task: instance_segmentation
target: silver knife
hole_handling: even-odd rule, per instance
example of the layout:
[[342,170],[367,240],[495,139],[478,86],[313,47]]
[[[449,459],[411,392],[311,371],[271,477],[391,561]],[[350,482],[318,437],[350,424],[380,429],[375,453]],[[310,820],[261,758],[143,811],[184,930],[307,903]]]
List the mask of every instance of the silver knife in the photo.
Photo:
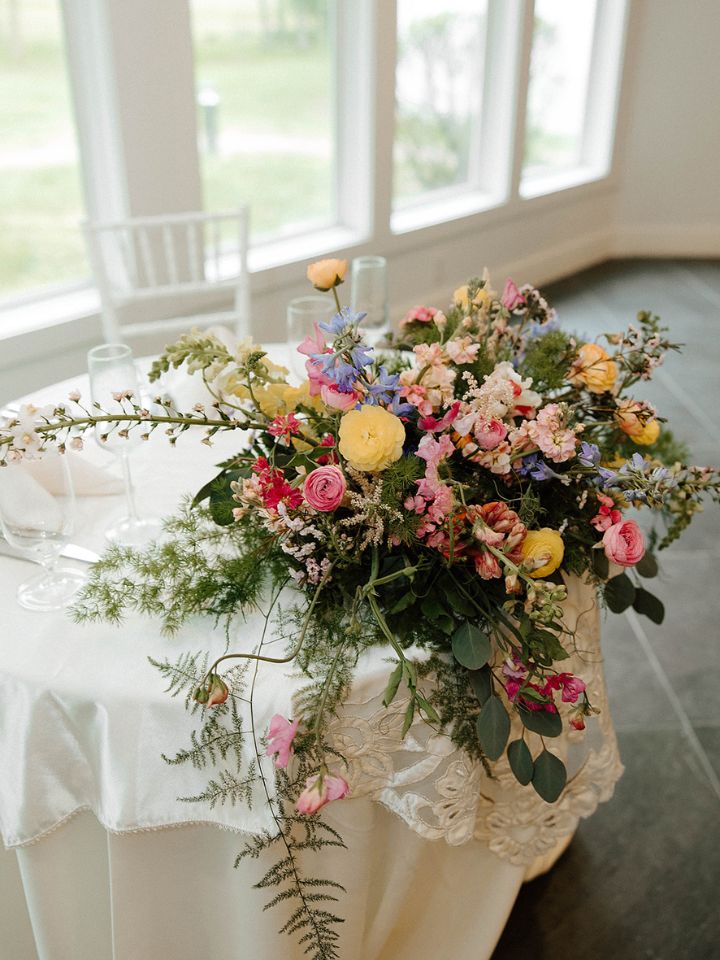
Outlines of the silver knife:
[[[77,560],[89,564],[97,562],[100,558],[98,554],[88,549],[71,543],[64,546],[60,551],[59,556],[67,559]],[[4,540],[0,538],[0,556],[7,556],[15,559],[33,562],[38,562],[30,551],[21,550],[11,545]]]

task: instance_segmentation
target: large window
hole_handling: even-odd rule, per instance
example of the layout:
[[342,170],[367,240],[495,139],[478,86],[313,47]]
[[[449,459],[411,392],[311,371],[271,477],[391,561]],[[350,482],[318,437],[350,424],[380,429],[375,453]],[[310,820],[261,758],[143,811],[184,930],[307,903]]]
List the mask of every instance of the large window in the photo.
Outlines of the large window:
[[440,5],[431,0],[399,0],[397,10],[396,112],[394,154],[394,208],[398,209],[432,200],[438,193],[478,188],[479,162],[482,149],[480,127],[485,61],[487,14],[487,0],[452,0]]
[[336,220],[335,169],[336,145],[335,123],[334,4],[331,0],[192,0],[193,25],[201,168],[206,208],[212,210],[231,208],[243,202],[251,202],[251,231],[254,242],[329,225]]
[[619,0],[535,0],[531,63],[527,100],[521,193],[527,196],[550,192],[563,185],[595,179],[608,173],[614,127],[614,111],[620,62],[623,6]]
[[0,5],[0,128],[3,132],[0,157],[0,213],[3,219],[0,234],[0,300],[35,293],[49,286],[76,281],[89,274],[79,224],[82,212],[77,152],[66,73],[58,0],[4,0]]
[[[520,216],[533,197],[604,178],[610,169],[627,0],[394,0],[202,0],[157,4],[144,0],[0,0],[0,207],[0,298],[15,300],[14,324],[27,323],[17,303],[46,288],[80,281],[89,274],[78,224],[84,213],[67,73],[69,64],[89,213],[102,220],[203,208],[214,211],[250,204],[254,292],[290,285],[297,274],[290,261],[330,253],[405,253],[459,232],[482,231],[487,223]],[[66,65],[60,9],[70,58]]]

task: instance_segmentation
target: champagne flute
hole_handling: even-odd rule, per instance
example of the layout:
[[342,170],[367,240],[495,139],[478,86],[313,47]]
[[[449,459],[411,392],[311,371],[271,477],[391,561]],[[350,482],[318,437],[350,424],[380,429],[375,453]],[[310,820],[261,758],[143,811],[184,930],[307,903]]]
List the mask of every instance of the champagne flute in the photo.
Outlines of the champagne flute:
[[49,450],[44,455],[53,467],[34,473],[33,461],[25,459],[7,464],[0,469],[0,524],[5,538],[10,545],[24,552],[42,566],[44,572],[19,585],[17,599],[21,606],[31,610],[47,611],[60,609],[68,604],[85,581],[84,573],[74,568],[58,568],[57,564],[60,552],[72,535],[75,523],[75,494],[67,457],[54,450]]
[[308,336],[312,336],[314,332],[314,323],[330,321],[335,312],[335,305],[330,296],[309,295],[297,298],[290,301],[287,308],[287,341],[289,353],[289,363],[292,373],[303,382],[307,377],[305,365],[307,358],[304,354],[298,353],[297,346]]
[[[131,430],[127,436],[120,436],[120,428],[111,424],[98,424],[95,429],[95,439],[102,448],[109,451],[120,459],[125,489],[127,515],[109,526],[105,532],[106,539],[124,546],[142,547],[160,534],[162,527],[161,521],[156,518],[141,518],[138,512],[129,461],[130,452],[141,442],[140,430]],[[130,347],[123,344],[106,344],[91,349],[88,354],[88,368],[92,401],[109,413],[121,413],[125,409],[120,401],[114,399],[118,394],[130,392],[136,403],[140,403],[140,391],[137,372]]]
[[363,256],[353,259],[351,267],[351,307],[354,312],[363,312],[367,315],[360,323],[359,327],[367,342],[372,346],[378,343],[388,331],[388,287],[386,258],[378,256]]

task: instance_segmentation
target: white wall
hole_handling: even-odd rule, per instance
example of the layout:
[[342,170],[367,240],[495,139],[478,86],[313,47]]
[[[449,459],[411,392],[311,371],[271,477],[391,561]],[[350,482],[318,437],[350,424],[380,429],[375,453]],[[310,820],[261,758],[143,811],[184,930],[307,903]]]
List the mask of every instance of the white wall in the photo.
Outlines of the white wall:
[[616,207],[614,252],[619,255],[641,255],[720,256],[720,2],[716,0],[632,0],[616,167],[619,173]]

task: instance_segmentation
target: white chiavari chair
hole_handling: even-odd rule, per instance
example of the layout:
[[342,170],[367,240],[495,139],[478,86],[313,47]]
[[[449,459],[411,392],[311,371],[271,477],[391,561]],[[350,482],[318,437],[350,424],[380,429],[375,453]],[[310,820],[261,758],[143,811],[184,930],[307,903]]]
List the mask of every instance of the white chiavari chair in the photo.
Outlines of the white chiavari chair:
[[[249,334],[250,318],[250,294],[247,264],[249,210],[245,207],[229,212],[215,213],[196,212],[132,218],[105,222],[85,222],[83,226],[102,306],[103,333],[107,342],[118,342],[130,337],[159,333],[168,334],[197,326],[224,325],[230,327],[236,336]],[[148,312],[152,313],[153,319],[136,319]]]

